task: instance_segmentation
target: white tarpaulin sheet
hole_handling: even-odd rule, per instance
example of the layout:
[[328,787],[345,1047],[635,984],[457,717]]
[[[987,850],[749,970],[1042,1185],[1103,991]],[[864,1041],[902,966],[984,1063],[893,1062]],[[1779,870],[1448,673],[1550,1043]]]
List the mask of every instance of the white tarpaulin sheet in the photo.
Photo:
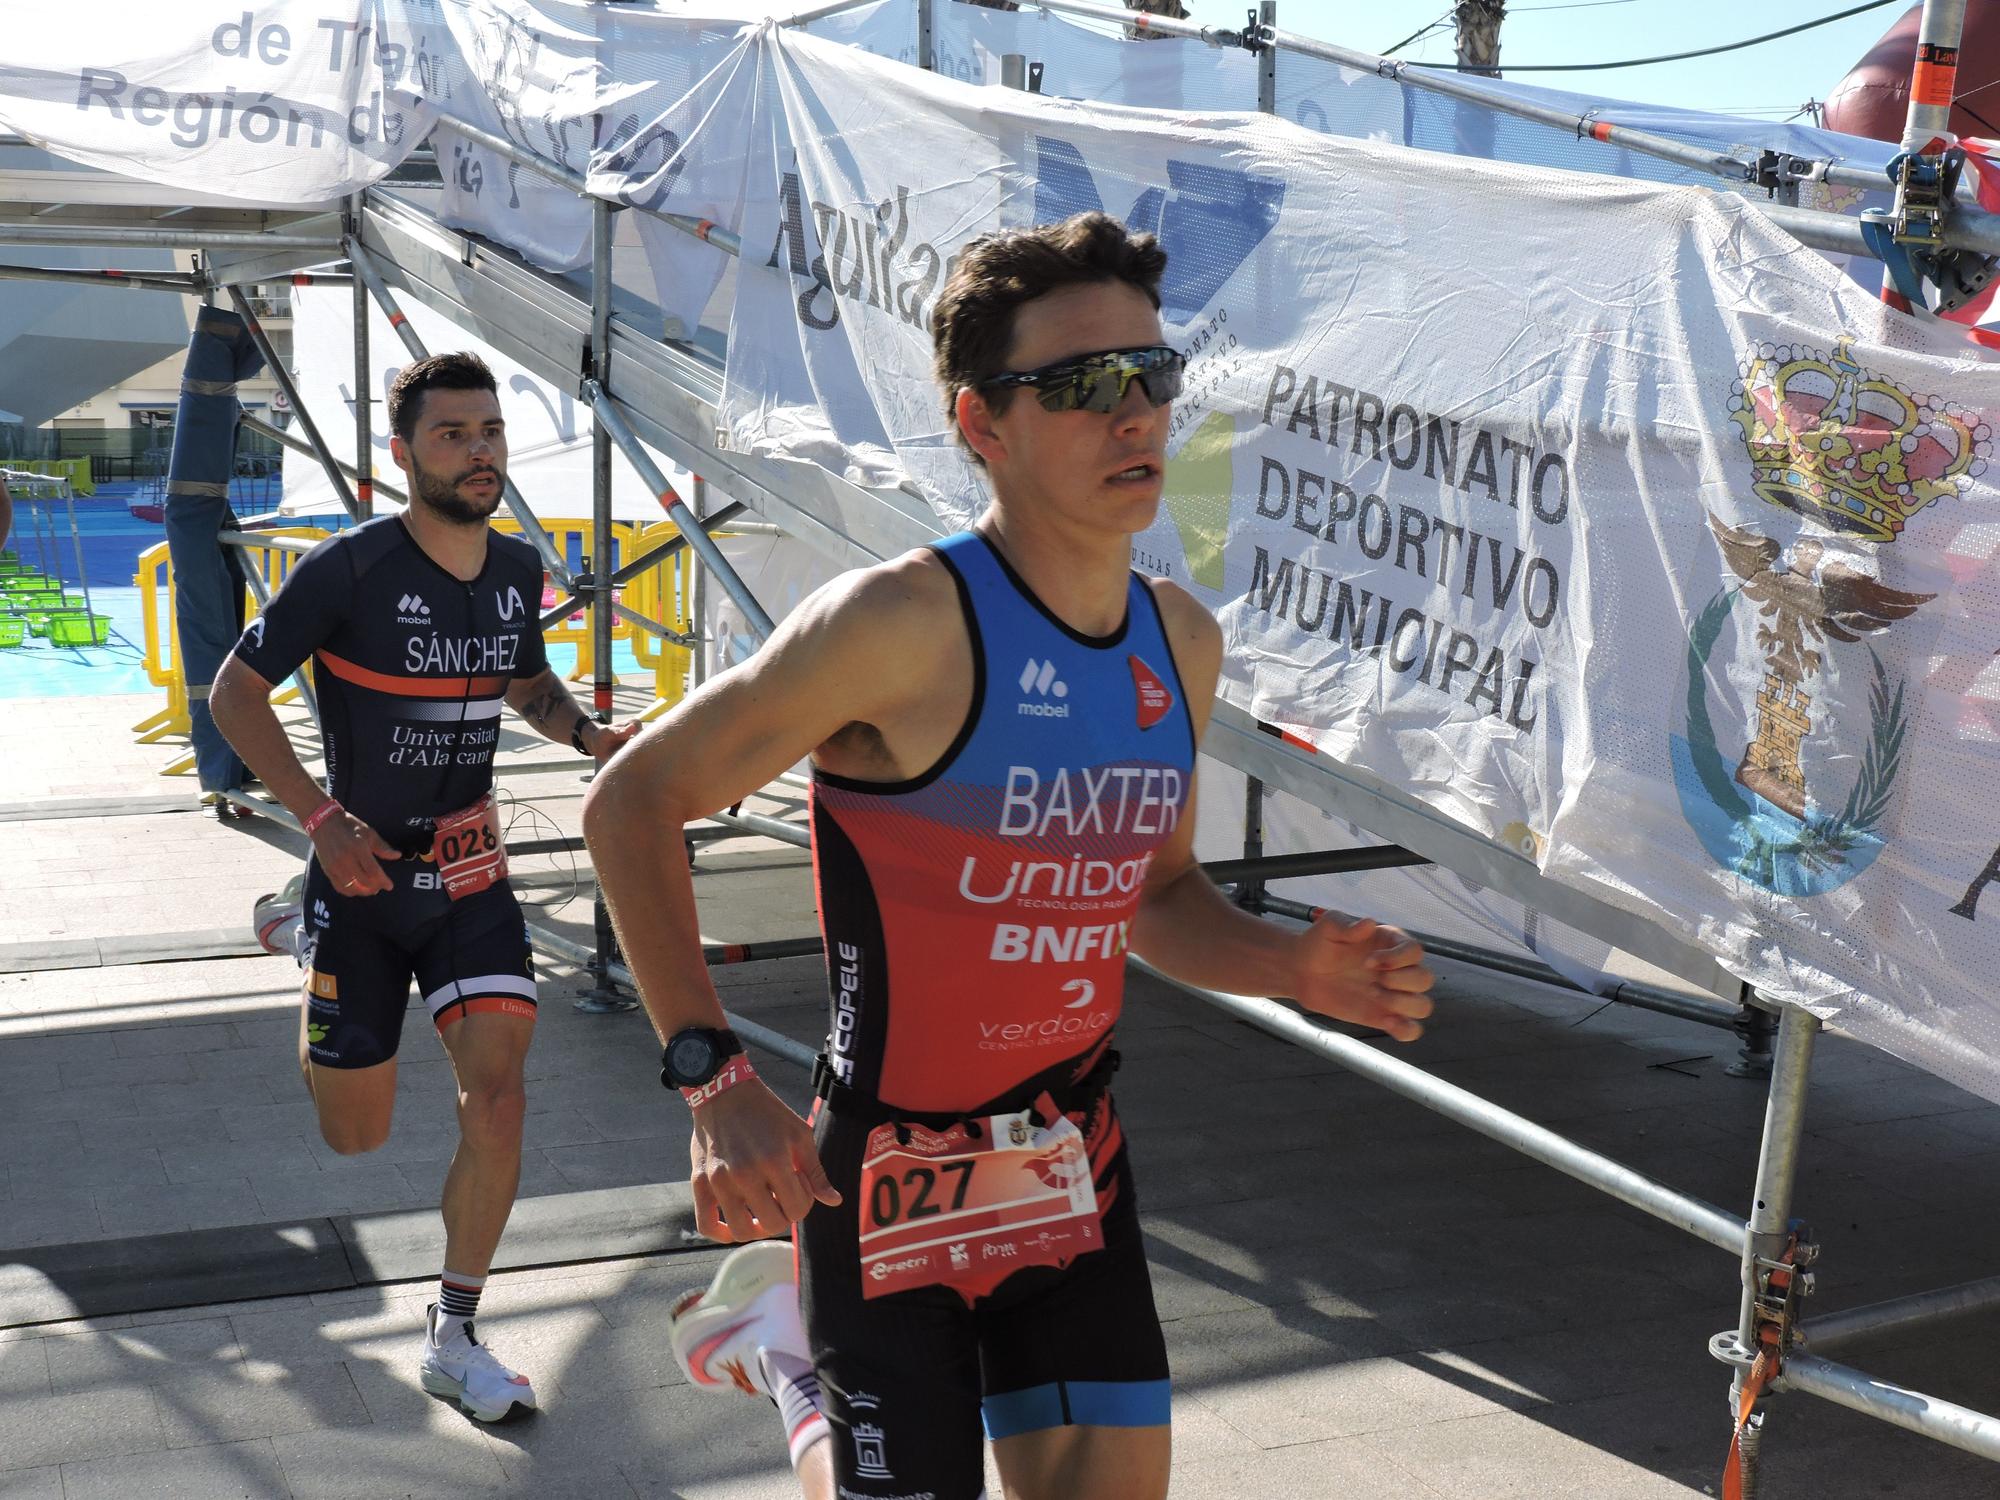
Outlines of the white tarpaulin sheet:
[[427,137],[451,47],[437,6],[375,0],[287,0],[255,7],[217,2],[162,5],[149,0],[95,0],[86,13],[64,6],[10,6],[0,61],[0,123],[78,163],[202,194],[231,193],[265,203],[317,204],[380,178]]
[[[575,396],[540,378],[423,305],[412,301],[401,304],[411,329],[433,353],[465,349],[480,355],[494,372],[508,432],[510,476],[534,512],[544,520],[589,518],[592,505],[592,414]],[[293,292],[293,349],[300,397],[338,453],[353,432],[354,391],[353,298],[346,290],[301,287]],[[370,303],[371,395],[374,402],[374,470],[378,477],[403,489],[408,482],[391,460],[386,392],[410,357],[382,310]],[[341,508],[323,468],[312,455],[285,451],[283,510],[294,515],[331,515]],[[612,459],[614,519],[649,523],[662,519],[662,508],[616,447]],[[685,494],[690,476],[655,452],[654,459]],[[399,508],[377,491],[377,510]]]
[[[0,63],[0,122],[89,165],[268,202],[322,202],[377,178],[439,118],[480,126],[574,172],[618,204],[709,218],[742,231],[724,414],[734,444],[924,491],[949,522],[982,503],[931,385],[926,319],[954,254],[976,233],[1101,207],[1161,236],[1171,256],[1164,320],[1191,361],[1161,522],[1137,541],[1140,565],[1180,580],[1219,612],[1231,646],[1224,693],[1261,719],[1357,764],[1566,882],[1706,946],[1746,980],[1998,1098],[2000,1026],[1984,988],[1996,965],[2000,823],[1978,795],[2000,760],[2000,678],[1990,420],[2000,380],[1957,335],[1891,312],[1730,195],[1502,165],[1525,157],[1587,167],[1592,146],[1341,69],[1282,60],[1279,111],[1317,129],[1220,111],[1251,104],[1247,55],[1086,35],[1047,18],[941,7],[940,58],[949,73],[986,79],[1007,50],[1044,62],[1043,88],[1143,107],[1126,109],[971,89],[857,52],[914,57],[909,11],[888,3],[818,24],[845,43],[755,26],[725,8],[694,16],[552,0],[275,0],[262,6],[99,0],[83,40],[57,11],[18,21]],[[448,134],[438,138],[454,218],[557,268],[582,256],[584,215]],[[657,230],[647,238],[665,312],[691,324],[721,280],[719,252]],[[1819,145],[1776,127],[1685,118],[1632,121],[1714,144]],[[1406,143],[1501,159],[1451,161]]]
[[1426,157],[1250,117],[1166,115],[969,90],[805,37],[772,31],[755,135],[772,177],[749,191],[724,416],[742,447],[833,463],[872,483],[913,476],[953,522],[983,503],[976,476],[953,447],[930,376],[927,317],[952,255],[976,233],[1100,206],[1160,235],[1171,256],[1163,297],[1167,335],[1192,361],[1172,429],[1166,505],[1136,546],[1142,565],[1191,587],[1225,622],[1228,698],[1495,840],[1532,851],[1542,871],[1704,945],[1744,978],[1962,1082],[2000,1096],[2000,1009],[1989,996],[2000,892],[1977,919],[1984,881],[2000,875],[2000,818],[1966,814],[2000,766],[2000,512],[1987,464],[2000,379],[1949,332],[1895,314],[1730,195],[1465,161],[1447,182]]

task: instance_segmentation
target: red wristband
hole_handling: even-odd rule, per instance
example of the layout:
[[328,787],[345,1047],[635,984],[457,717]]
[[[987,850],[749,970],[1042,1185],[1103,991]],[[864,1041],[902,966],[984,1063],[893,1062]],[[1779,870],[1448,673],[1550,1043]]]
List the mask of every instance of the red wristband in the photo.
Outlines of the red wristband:
[[337,800],[329,796],[311,813],[304,818],[301,825],[308,838],[315,834],[319,827],[335,814],[344,810]]
[[740,1054],[729,1059],[718,1073],[707,1084],[680,1090],[690,1109],[709,1102],[736,1085],[755,1076],[754,1071],[747,1057]]

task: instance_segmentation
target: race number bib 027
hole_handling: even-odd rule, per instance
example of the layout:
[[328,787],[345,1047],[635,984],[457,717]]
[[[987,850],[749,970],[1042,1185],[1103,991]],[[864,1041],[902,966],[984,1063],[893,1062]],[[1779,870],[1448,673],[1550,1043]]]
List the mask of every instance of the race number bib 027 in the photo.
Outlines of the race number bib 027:
[[488,888],[507,877],[508,868],[505,848],[498,828],[495,808],[490,794],[461,810],[436,820],[433,853],[445,888],[451,900],[458,900]]
[[1033,1112],[996,1115],[937,1131],[905,1124],[908,1141],[900,1140],[896,1124],[879,1125],[870,1135],[861,1175],[860,1248],[865,1299],[926,1285],[948,1285],[971,1302],[992,1292],[1008,1276],[1029,1266],[1061,1266],[1104,1243],[1084,1137],[1071,1121],[1050,1109],[1054,1124],[1037,1126]]

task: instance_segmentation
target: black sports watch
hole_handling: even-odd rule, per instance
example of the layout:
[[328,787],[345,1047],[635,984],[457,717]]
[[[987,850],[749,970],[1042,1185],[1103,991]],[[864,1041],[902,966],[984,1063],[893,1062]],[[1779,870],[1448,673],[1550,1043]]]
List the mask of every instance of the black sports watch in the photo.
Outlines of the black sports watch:
[[667,1042],[662,1053],[661,1082],[666,1088],[677,1089],[699,1088],[712,1081],[729,1058],[744,1053],[743,1044],[733,1031],[725,1028],[688,1027],[677,1032]]

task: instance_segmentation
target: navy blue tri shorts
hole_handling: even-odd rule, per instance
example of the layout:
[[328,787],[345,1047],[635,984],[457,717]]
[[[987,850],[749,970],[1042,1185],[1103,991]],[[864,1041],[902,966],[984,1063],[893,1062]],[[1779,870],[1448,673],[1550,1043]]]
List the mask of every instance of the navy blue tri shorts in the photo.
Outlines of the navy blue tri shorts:
[[413,978],[440,1033],[467,1014],[498,1013],[534,1018],[538,1001],[524,916],[506,881],[456,901],[418,899],[404,889],[408,873],[390,866],[396,889],[363,897],[345,896],[336,891],[314,860],[304,887],[303,1003],[306,1008],[307,1054],[317,1066],[355,1070],[377,1065],[396,1056]]

